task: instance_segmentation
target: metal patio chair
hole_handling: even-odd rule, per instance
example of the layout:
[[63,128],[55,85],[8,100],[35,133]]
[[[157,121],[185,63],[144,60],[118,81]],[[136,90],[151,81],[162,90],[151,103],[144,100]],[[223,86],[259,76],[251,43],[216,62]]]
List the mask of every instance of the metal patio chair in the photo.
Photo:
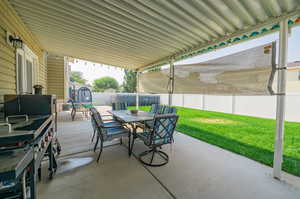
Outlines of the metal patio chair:
[[97,158],[97,162],[99,162],[103,149],[103,143],[106,141],[111,141],[111,140],[119,138],[121,140],[122,137],[127,136],[128,136],[129,144],[128,144],[130,147],[130,137],[131,135],[128,129],[124,128],[121,123],[115,122],[110,122],[104,123],[99,112],[96,109],[92,108],[91,110],[92,116],[93,121],[94,119],[96,130],[97,136],[97,140],[94,148],[94,152],[96,150],[99,140],[100,142],[100,150],[99,154]]
[[[164,152],[158,149],[162,147],[163,145],[170,144],[173,142],[173,136],[178,118],[179,116],[175,114],[167,114],[163,115],[156,115],[154,119],[154,125],[152,129],[147,129],[142,133],[136,133],[133,138],[133,141],[131,146],[131,150],[133,149],[135,138],[139,138],[143,141],[145,145],[149,147],[151,149],[144,152],[139,155],[139,160],[144,164],[150,166],[161,166],[167,164],[169,160],[169,156]],[[160,156],[161,157],[163,161],[159,163],[154,163],[153,161],[156,154]],[[152,155],[148,163],[144,158],[149,155]]]
[[[113,119],[112,116],[113,115],[101,115],[95,107],[91,107],[93,108],[90,108],[91,118],[91,123],[93,128],[93,132],[92,141],[91,141],[92,143],[97,132],[97,124],[94,118],[94,117],[91,116],[94,114],[99,114],[100,116],[101,121],[102,121],[105,126],[113,126],[113,125],[117,126],[121,126],[122,124],[119,122]],[[96,143],[94,147],[94,151],[95,151],[98,143],[96,140]],[[103,117],[110,117],[112,118],[107,119],[103,119]],[[119,141],[122,143],[122,140]]]
[[77,94],[77,101],[83,104],[92,104],[92,93],[90,89],[86,87],[82,87],[78,89]]
[[155,114],[157,113],[160,105],[158,104],[153,104],[152,103],[151,108],[149,112]]
[[157,114],[163,114],[166,107],[165,105],[159,105],[157,110],[156,113]]
[[127,103],[123,102],[114,102],[116,103],[112,103],[112,110],[127,110]]
[[[175,107],[173,107],[162,105],[158,105],[152,113],[157,114],[176,114],[177,110]],[[144,128],[153,128],[154,124],[154,120],[152,121],[146,121],[144,124]],[[150,112],[151,112],[154,107],[151,107]],[[142,128],[142,125],[138,126],[141,128]]]
[[74,100],[69,98],[68,103],[71,103],[71,117],[72,121],[74,121],[76,116],[77,111],[78,112],[81,112],[86,119],[89,119],[89,109],[94,106],[91,104],[82,104],[74,102]]
[[74,100],[70,99],[71,100],[67,101],[71,103],[72,110],[71,108],[71,118],[73,122],[75,119],[75,117],[77,112],[82,112],[80,108],[80,105],[75,103]]
[[177,110],[175,107],[167,106],[166,105],[163,111],[163,114],[176,114]]
[[[99,113],[101,116],[101,118],[105,125],[111,124],[109,125],[116,124],[116,125],[120,124],[119,122],[113,119],[112,115],[108,114],[104,115],[102,115]],[[92,116],[91,118],[91,122],[93,129],[93,133],[91,142],[93,142],[97,131],[96,121],[95,121]],[[91,114],[94,114],[98,112],[96,108],[94,107],[90,107],[92,108],[89,108],[91,116],[93,115]],[[122,139],[120,141],[122,144]],[[107,118],[105,119],[102,118]],[[107,119],[108,118],[110,119]],[[94,150],[95,152],[95,149]]]
[[[137,124],[138,129],[139,128],[143,128],[142,129],[148,128],[154,125],[152,124],[155,122],[151,121],[144,121],[146,122],[141,122]],[[152,104],[149,112],[153,114],[157,114],[159,111],[161,107],[161,105],[157,104]]]
[[[152,103],[151,108],[149,112],[153,114],[159,114],[159,111],[163,110],[162,109],[162,107],[161,109],[162,105],[157,104],[153,104]],[[147,121],[142,125],[146,125],[143,127],[152,127],[154,123],[153,121]]]

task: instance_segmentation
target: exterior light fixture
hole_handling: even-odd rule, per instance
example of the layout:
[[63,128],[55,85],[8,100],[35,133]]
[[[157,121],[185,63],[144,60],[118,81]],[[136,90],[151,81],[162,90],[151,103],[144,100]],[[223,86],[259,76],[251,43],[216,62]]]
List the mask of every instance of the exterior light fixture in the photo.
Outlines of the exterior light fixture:
[[23,40],[22,40],[19,38],[13,37],[13,35],[9,35],[8,38],[8,42],[13,46],[16,48],[23,48]]

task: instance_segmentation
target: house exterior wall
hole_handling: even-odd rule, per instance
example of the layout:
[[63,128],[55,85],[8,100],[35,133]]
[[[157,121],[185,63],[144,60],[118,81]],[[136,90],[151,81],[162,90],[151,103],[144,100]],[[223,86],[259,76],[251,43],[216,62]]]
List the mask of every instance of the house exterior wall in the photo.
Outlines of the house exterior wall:
[[71,66],[69,65],[70,61],[71,60],[73,59],[69,57],[65,57],[64,75],[64,97],[65,99],[69,99],[70,95],[69,97],[69,91],[70,83],[69,85],[70,79]]
[[287,73],[287,81],[299,81],[300,83],[299,74],[300,70],[298,69],[299,70],[295,70],[289,69]]
[[287,76],[287,92],[290,93],[300,93],[300,78],[299,80],[300,69],[299,67],[296,67],[288,69]]
[[48,73],[47,76],[48,74],[47,80],[48,78],[48,94],[55,94],[57,98],[58,99],[62,100],[66,98],[65,87],[65,61],[64,57],[57,56],[53,55],[49,55],[47,58]]
[[3,99],[3,94],[16,94],[16,52],[15,48],[11,47],[6,41],[6,33],[7,31],[16,36],[20,37],[23,41],[38,57],[38,65],[35,76],[36,83],[41,85],[45,88],[44,93],[46,93],[47,83],[47,67],[44,60],[44,56],[45,54],[42,49],[38,41],[22,21],[15,11],[8,2],[7,0],[1,0],[0,3],[0,103]]
[[[0,32],[0,95],[7,94],[12,94],[16,93],[16,79],[15,64],[16,62],[14,50],[13,48],[6,44],[6,32],[1,27]],[[0,19],[0,24],[1,22],[1,17]]]

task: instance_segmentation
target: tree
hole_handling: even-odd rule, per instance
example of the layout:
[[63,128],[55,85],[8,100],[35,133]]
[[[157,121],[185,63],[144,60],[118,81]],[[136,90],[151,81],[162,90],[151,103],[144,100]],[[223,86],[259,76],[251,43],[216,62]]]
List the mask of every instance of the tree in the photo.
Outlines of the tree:
[[84,84],[85,85],[87,81],[87,80],[83,78],[83,73],[78,71],[72,71],[70,76],[70,80],[73,82],[77,82],[81,84]]
[[137,78],[136,77],[137,74],[136,71],[125,69],[125,73],[123,87],[123,91],[126,92],[131,93],[135,93],[136,91]]
[[107,89],[113,89],[117,90],[119,89],[119,85],[117,81],[114,78],[110,77],[102,77],[104,78],[100,78],[93,81],[93,91],[96,92],[102,92]]

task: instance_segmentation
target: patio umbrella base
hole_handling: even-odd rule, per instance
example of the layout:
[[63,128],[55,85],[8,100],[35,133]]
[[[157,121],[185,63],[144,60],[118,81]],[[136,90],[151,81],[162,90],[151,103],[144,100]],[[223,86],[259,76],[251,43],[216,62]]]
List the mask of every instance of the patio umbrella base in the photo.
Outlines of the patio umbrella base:
[[[155,167],[163,166],[164,165],[168,163],[169,159],[168,155],[164,152],[156,149],[156,148],[142,152],[139,156],[139,161],[148,166]],[[157,159],[161,160],[158,163]]]

